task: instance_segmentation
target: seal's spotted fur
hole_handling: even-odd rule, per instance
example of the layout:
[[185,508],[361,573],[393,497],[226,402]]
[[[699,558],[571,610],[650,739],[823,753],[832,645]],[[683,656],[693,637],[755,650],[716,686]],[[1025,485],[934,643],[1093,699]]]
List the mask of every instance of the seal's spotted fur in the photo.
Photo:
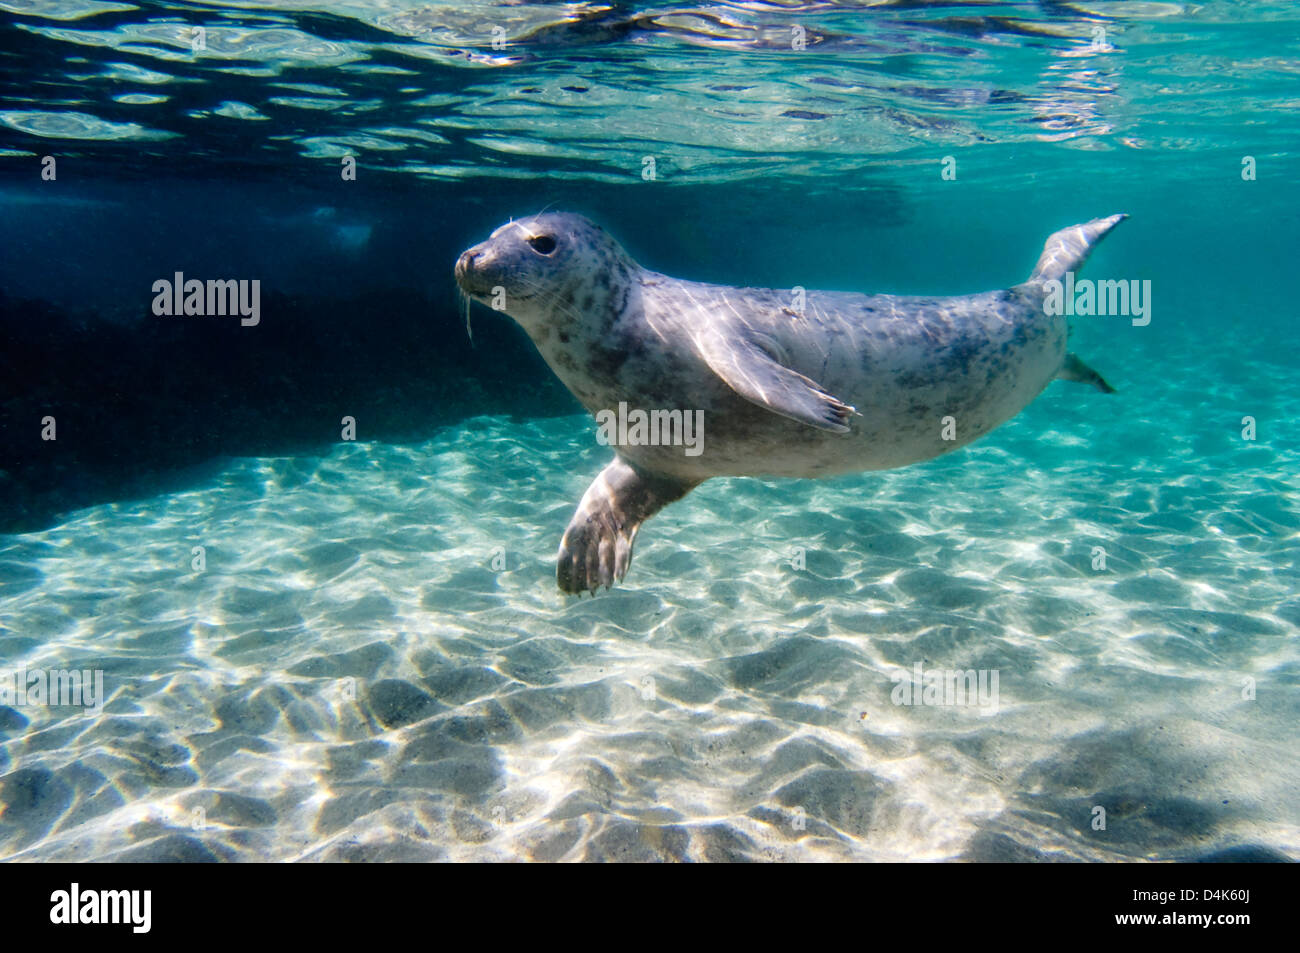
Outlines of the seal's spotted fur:
[[[1031,279],[1009,290],[939,298],[808,291],[800,312],[790,291],[731,287],[679,280],[641,269],[603,229],[579,215],[551,213],[509,223],[463,254],[456,264],[456,280],[470,297],[490,302],[495,288],[505,290],[504,310],[525,329],[557,376],[591,412],[616,408],[704,410],[704,454],[689,457],[680,446],[619,446],[615,459],[587,490],[561,542],[556,578],[565,592],[594,591],[624,577],[640,523],[709,477],[748,475],[816,477],[852,471],[898,467],[939,456],[980,437],[1019,412],[1057,375],[1110,391],[1109,384],[1066,349],[1067,319],[1045,314],[1043,283],[1080,266],[1094,244],[1125,216],[1119,215],[1063,230],[1050,237]],[[944,417],[953,417],[954,439],[944,439]]]

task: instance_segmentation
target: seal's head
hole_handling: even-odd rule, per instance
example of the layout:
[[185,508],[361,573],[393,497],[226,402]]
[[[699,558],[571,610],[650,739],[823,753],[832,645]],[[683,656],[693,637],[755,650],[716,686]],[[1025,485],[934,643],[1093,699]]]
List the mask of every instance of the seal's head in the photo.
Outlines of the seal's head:
[[507,313],[532,334],[551,325],[584,319],[609,300],[611,291],[636,267],[616,241],[597,225],[581,215],[567,213],[547,213],[511,222],[496,229],[487,240],[464,251],[455,264],[455,278],[460,288],[472,298]]

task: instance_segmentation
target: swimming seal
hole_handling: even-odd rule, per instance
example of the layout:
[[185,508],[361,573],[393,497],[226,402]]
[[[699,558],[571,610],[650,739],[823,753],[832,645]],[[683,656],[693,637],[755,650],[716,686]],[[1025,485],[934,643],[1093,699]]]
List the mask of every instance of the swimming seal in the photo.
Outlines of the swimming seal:
[[459,256],[454,273],[460,288],[474,300],[495,303],[525,329],[554,373],[598,420],[628,419],[627,408],[649,413],[700,415],[708,437],[693,455],[671,440],[645,440],[646,427],[617,428],[616,455],[586,491],[560,543],[556,580],[564,592],[595,591],[625,577],[638,528],[646,519],[712,476],[822,477],[852,471],[896,468],[945,454],[984,435],[1021,411],[1056,377],[1113,391],[1100,375],[1067,350],[1067,320],[1044,306],[1048,285],[1080,267],[1095,244],[1126,216],[1117,214],[1051,234],[1029,280],[1010,289],[963,296],[923,297],[729,287],[676,279],[641,268],[602,228],[578,214],[550,213],[511,222]]

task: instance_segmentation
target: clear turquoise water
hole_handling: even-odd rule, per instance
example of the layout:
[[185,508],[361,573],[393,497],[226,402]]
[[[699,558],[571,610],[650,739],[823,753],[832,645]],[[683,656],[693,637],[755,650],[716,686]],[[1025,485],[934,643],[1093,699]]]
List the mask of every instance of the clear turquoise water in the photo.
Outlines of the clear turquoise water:
[[[0,158],[6,375],[33,374],[0,402],[7,534],[0,536],[0,669],[102,669],[109,698],[103,711],[0,705],[0,856],[9,859],[570,859],[1189,860],[1236,849],[1254,857],[1300,857],[1298,367],[1292,274],[1297,251],[1296,8],[1285,3],[715,4],[699,7],[331,2],[170,4],[0,1]],[[1114,397],[1058,382],[1015,419],[961,453],[899,471],[812,481],[713,480],[645,525],[626,583],[593,599],[565,600],[554,587],[554,549],[574,506],[607,454],[501,315],[476,310],[470,352],[449,280],[454,255],[502,222],[550,205],[591,214],[647,266],[686,278],[736,284],[927,294],[977,292],[1022,281],[1050,231],[1119,210],[1132,216],[1092,257],[1086,275],[1152,281],[1152,323],[1080,317],[1071,345],[1120,390]],[[206,365],[227,393],[180,419],[167,414],[192,373],[161,350],[144,288],[175,270],[258,278],[306,302],[375,298],[377,288],[418,289],[428,340],[399,323],[357,346],[351,306],[320,312],[318,333],[243,338],[256,363]],[[60,442],[37,445],[31,420],[77,382],[56,356],[81,339],[41,340],[34,299],[125,330],[99,362],[126,368],[110,392],[89,388],[60,410]],[[998,710],[894,705],[892,676],[915,667],[999,672]],[[87,468],[77,424],[91,403],[123,407],[115,466],[140,480],[168,447],[195,446],[158,485]],[[340,407],[291,383],[322,373],[334,340],[359,363]],[[260,435],[248,444],[200,441],[238,422]],[[425,357],[437,384],[409,414]],[[357,443],[336,440],[340,414],[362,421]],[[357,183],[338,179],[344,152],[359,157]],[[36,179],[44,155],[58,157],[57,184]],[[190,25],[206,25],[207,50],[193,53]]]

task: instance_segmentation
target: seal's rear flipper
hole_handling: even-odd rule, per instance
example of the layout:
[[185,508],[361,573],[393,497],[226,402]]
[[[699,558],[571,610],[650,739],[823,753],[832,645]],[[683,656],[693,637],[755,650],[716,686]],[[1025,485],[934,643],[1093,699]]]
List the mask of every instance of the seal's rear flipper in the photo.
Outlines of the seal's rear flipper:
[[849,433],[848,421],[856,410],[825,391],[818,383],[788,367],[781,360],[779,345],[762,335],[756,342],[748,333],[735,333],[723,325],[714,324],[699,328],[694,339],[699,353],[712,370],[734,391],[751,402],[780,415],[830,432]]
[[1107,234],[1128,215],[1122,213],[1058,231],[1049,237],[1035,268],[1029,279],[1030,283],[1062,279],[1067,272],[1075,271],[1082,266],[1096,243]]
[[1073,352],[1067,354],[1064,364],[1056,376],[1060,379],[1092,385],[1104,393],[1115,393],[1115,389],[1105,381],[1099,373],[1085,363]]
[[624,577],[630,565],[633,543],[641,523],[667,504],[681,498],[698,484],[646,473],[617,457],[595,479],[584,495],[562,538],[557,561],[557,584],[566,593],[594,592],[601,586],[608,588]]

